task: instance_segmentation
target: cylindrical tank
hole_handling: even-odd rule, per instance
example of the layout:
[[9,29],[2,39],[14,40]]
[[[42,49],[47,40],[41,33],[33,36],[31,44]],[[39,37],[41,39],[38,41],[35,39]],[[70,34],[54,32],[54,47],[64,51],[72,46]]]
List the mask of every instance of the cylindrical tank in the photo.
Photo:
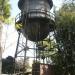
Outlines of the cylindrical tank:
[[33,10],[39,9],[43,10],[47,10],[50,11],[51,7],[52,9],[53,4],[52,0],[19,0],[18,5],[19,9],[22,11],[29,12]]
[[50,9],[52,8],[53,4],[52,0],[19,0],[18,5],[18,6],[21,11],[21,19],[20,17],[23,27],[23,31],[24,37],[26,35],[27,36],[29,40],[34,41],[39,41],[44,39],[45,38],[46,38],[50,31],[52,31],[54,26],[54,22],[50,17]]

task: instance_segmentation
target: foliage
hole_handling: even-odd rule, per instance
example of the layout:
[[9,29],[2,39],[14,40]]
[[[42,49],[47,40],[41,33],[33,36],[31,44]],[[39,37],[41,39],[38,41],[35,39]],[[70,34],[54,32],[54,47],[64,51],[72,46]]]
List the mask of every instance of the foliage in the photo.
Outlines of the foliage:
[[[55,68],[55,75],[70,75],[68,74],[73,75],[75,74],[75,68],[74,70],[75,66],[75,58],[74,60],[75,56],[75,49],[74,51],[75,47],[75,43],[74,45],[75,41],[75,25],[74,27],[75,23],[75,4],[70,3],[66,4],[67,3],[63,4],[62,8],[58,11],[54,12],[56,13],[55,17],[56,15],[55,23],[56,21],[56,28],[55,33],[56,43],[54,43],[51,41],[47,42],[49,41],[45,41],[44,40],[43,45],[47,45],[48,48],[46,49],[50,51],[46,52],[48,51],[44,51],[44,49],[41,51],[38,47],[39,52],[37,53],[41,55],[38,55],[38,56],[42,55],[40,56],[44,56],[42,57],[45,58],[48,56],[50,57],[49,60],[51,57],[52,63],[53,64],[55,65],[54,70]],[[53,47],[53,49],[51,52],[51,48]],[[56,47],[54,45],[57,45],[57,50]],[[54,54],[51,53],[55,52],[54,53]],[[52,42],[53,44],[51,44]]]
[[21,71],[21,73],[26,72],[31,68],[28,62],[30,61],[28,60],[30,59],[26,58],[25,63],[23,58],[21,58],[15,62],[16,66],[15,64],[15,71],[16,73],[20,73]]
[[74,75],[75,73],[75,68],[74,70],[75,66],[75,59],[74,61],[75,53],[74,55],[75,51],[74,48],[75,50],[75,43],[74,45],[75,41],[75,25],[74,27],[75,23],[75,8],[74,10],[75,6],[75,5],[70,3],[68,4],[64,4],[61,9],[57,12],[56,19],[56,39],[58,46],[58,51],[52,58],[53,62],[58,66],[59,70],[58,71],[62,70],[61,71],[60,74],[56,74],[58,75],[62,74],[61,73],[65,75],[69,75],[67,74]]
[[16,26],[15,26],[17,30],[19,30],[23,28],[22,24],[16,24]]
[[[38,47],[37,57],[41,58],[44,61],[46,59],[46,60],[48,63],[52,63],[50,61],[48,62],[48,59],[51,60],[51,56],[52,56],[57,53],[57,49],[56,49],[56,43],[55,43],[55,40],[52,35],[52,37],[46,38],[46,39],[44,39],[44,41],[40,41],[40,42],[38,42],[38,46],[37,47]],[[49,58],[47,59],[47,58]]]
[[6,57],[8,58],[2,60],[2,72],[5,74],[10,74],[14,73],[14,58],[10,56]]
[[[6,24],[8,17],[9,19],[10,13],[10,7],[9,0],[0,0],[0,47],[1,45],[1,40],[2,28],[4,24],[5,22]],[[8,72],[8,69],[7,64],[5,59],[4,61],[3,59],[3,62],[2,67],[3,67],[2,71],[5,73],[9,72],[7,73],[12,72],[13,72],[13,69],[11,72],[11,70],[10,68]],[[8,65],[11,69],[12,66],[12,63],[9,65]],[[2,53],[0,52],[0,56],[2,61],[2,55],[1,57]],[[1,50],[0,51],[3,49],[1,47]],[[7,62],[10,61],[8,60],[7,60]],[[1,60],[0,65],[2,62]],[[1,74],[1,69],[0,71]],[[10,63],[11,62],[9,62],[9,63]],[[6,66],[3,66],[4,65]],[[11,67],[10,66],[11,64]],[[0,67],[1,68],[1,65]],[[6,70],[6,68],[7,68],[7,69]]]
[[16,74],[17,73],[22,72],[20,73],[25,72],[30,69],[30,67],[28,61],[28,57],[25,62],[25,64],[23,59],[21,59],[17,61],[15,61],[15,59],[13,57],[9,56],[5,59],[2,59],[2,73],[7,74],[13,74],[15,69]]
[[10,15],[10,11],[11,7],[9,1],[10,0],[0,0],[0,20],[5,21],[7,20],[5,19],[8,19]]

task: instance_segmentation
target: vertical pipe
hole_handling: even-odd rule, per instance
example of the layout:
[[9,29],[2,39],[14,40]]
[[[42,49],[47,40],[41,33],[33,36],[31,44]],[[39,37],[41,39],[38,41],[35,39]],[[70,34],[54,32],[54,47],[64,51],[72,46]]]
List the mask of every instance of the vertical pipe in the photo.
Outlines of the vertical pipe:
[[36,50],[36,48],[35,44],[36,45],[35,43],[34,45],[34,61],[35,63],[36,52],[35,48]]
[[[36,63],[37,61],[37,47],[36,49]],[[38,46],[38,43],[37,44]]]

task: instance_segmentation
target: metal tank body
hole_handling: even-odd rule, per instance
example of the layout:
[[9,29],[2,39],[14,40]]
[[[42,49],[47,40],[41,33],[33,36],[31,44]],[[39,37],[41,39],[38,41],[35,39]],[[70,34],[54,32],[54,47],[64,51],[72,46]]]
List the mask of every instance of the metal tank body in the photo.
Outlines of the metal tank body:
[[21,32],[25,35],[23,36],[27,36],[29,40],[34,41],[40,41],[46,38],[50,31],[52,31],[54,27],[54,22],[51,18],[50,15],[50,11],[53,5],[53,4],[52,0],[19,0],[18,5],[18,6],[21,11],[21,18],[20,19],[23,26],[23,32]]

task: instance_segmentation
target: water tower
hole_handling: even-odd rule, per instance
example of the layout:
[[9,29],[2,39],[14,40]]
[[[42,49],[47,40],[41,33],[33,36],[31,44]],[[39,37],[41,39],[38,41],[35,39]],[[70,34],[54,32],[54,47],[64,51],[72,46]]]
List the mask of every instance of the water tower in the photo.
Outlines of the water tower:
[[[18,25],[19,29],[18,27],[17,30],[19,34],[17,45],[15,54],[15,58],[20,57],[24,57],[24,62],[25,62],[27,50],[32,50],[30,49],[34,50],[34,57],[30,57],[30,58],[34,58],[35,62],[36,61],[39,59],[40,61],[41,57],[37,57],[38,48],[40,51],[41,51],[39,48],[39,47],[38,43],[41,42],[42,42],[42,46],[40,46],[42,49],[42,51],[46,51],[44,50],[46,47],[47,46],[43,47],[43,41],[47,41],[45,39],[49,34],[49,32],[52,32],[53,33],[55,25],[54,18],[52,13],[50,13],[50,11],[53,5],[53,1],[51,0],[19,0],[18,5],[18,6],[21,11],[20,15],[19,13],[15,20],[15,24],[17,28]],[[32,41],[35,45],[35,47],[31,48],[27,46],[28,44],[28,40]],[[25,38],[26,36],[26,40],[22,43],[24,44],[19,43],[23,40],[20,40],[22,33]],[[18,55],[22,52],[24,53],[23,55],[25,56],[20,56]],[[20,49],[18,48],[21,47]],[[50,36],[49,37],[50,39]]]
[[16,19],[17,23],[21,23],[22,25],[22,32],[25,37],[27,36],[29,40],[34,41],[40,41],[47,37],[50,31],[53,31],[54,27],[54,22],[52,16],[51,12],[50,14],[51,7],[52,9],[53,4],[52,0],[19,0],[18,5],[18,6],[21,11],[20,16],[19,14],[19,18],[17,17]]

